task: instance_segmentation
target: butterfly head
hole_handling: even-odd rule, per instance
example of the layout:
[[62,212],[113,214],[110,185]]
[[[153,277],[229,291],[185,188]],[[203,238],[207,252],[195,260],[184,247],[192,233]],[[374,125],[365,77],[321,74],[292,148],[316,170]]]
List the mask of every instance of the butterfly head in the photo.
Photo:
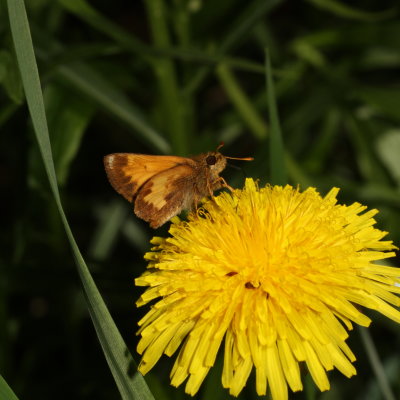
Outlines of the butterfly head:
[[227,162],[226,157],[221,154],[221,153],[217,151],[213,151],[205,154],[204,161],[213,176],[218,176],[219,173],[225,169]]

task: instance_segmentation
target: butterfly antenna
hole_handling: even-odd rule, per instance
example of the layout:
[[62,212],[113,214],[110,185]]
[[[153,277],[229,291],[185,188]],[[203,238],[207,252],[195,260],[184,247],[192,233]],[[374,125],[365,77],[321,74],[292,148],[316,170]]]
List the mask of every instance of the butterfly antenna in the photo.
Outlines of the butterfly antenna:
[[[242,160],[247,161],[251,161],[255,159],[252,157],[246,157],[242,158],[230,157],[224,155],[225,158],[227,159]],[[220,148],[222,148],[223,147],[225,143],[221,141],[216,150],[218,152]]]
[[255,159],[252,157],[245,157],[241,158],[233,157],[229,157],[224,155],[225,158],[228,159],[239,160],[248,161],[252,161]]

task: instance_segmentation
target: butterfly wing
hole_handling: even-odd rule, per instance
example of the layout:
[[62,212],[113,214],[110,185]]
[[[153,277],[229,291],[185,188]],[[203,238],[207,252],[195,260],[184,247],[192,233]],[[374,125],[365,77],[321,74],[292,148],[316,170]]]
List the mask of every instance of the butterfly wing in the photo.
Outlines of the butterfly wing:
[[190,166],[196,163],[188,158],[173,156],[164,156],[148,155],[128,153],[114,153],[104,157],[104,165],[109,180],[114,189],[129,201],[133,201],[142,186],[150,179],[161,172],[166,171],[179,165]]
[[160,226],[184,209],[190,208],[196,196],[195,183],[195,168],[189,164],[180,164],[156,175],[150,179],[140,188],[135,201],[135,206],[134,210],[137,216],[150,223],[151,228],[156,228]]

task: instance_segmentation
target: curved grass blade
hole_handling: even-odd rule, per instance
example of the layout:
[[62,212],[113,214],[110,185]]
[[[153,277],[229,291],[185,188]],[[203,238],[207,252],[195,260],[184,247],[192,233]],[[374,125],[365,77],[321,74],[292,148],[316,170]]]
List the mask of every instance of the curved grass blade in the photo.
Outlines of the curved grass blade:
[[[140,41],[131,34],[125,31],[105,17],[84,0],[59,0],[58,3],[66,11],[79,18],[90,26],[113,40],[120,46],[135,54],[147,55],[155,57],[159,57],[172,58],[194,63],[199,63],[213,66],[222,61],[229,66],[236,69],[257,73],[264,73],[264,65],[243,58],[229,57],[219,54],[207,54],[206,52],[193,48],[165,47],[160,48],[148,45]],[[230,42],[235,38],[240,36],[241,30],[235,36],[230,38]]]
[[[249,4],[247,9],[240,18],[232,23],[232,29],[225,36],[225,38],[220,45],[216,52],[221,56],[226,54],[237,46],[248,34],[254,27],[260,19],[261,19],[269,12],[284,0],[271,0],[269,1],[261,0],[247,3]],[[205,66],[198,70],[185,89],[185,92],[190,93],[195,91],[206,78],[212,70],[212,68]]]
[[217,66],[216,72],[222,85],[226,91],[230,99],[255,137],[261,140],[267,136],[268,129],[266,124],[260,116],[257,110],[240,86],[231,70],[229,68],[225,63],[222,63]]
[[18,400],[18,398],[15,394],[1,375],[0,376],[0,399],[5,400]]
[[85,263],[74,238],[63,209],[58,188],[49,137],[41,87],[25,7],[23,0],[7,0],[8,10],[12,35],[24,89],[35,133],[40,149],[52,192],[57,206],[68,238],[70,243],[82,283],[90,314],[106,358],[119,390],[123,399],[154,399],[142,376],[137,372],[131,380],[128,375],[129,368],[134,362],[126,347],[118,330],[102,299]]
[[310,3],[335,15],[346,18],[364,21],[376,21],[386,19],[395,16],[397,12],[396,8],[393,8],[378,12],[369,12],[358,9],[337,1],[333,0],[306,0]]
[[268,51],[266,49],[266,70],[267,92],[267,97],[270,122],[270,179],[272,185],[283,185],[287,184],[287,174],[285,162],[285,155],[277,107],[273,80],[272,75],[272,69]]
[[[169,144],[160,133],[153,128],[146,120],[143,114],[127,96],[117,87],[104,76],[94,69],[87,63],[81,61],[69,62],[61,62],[59,66],[55,67],[54,72],[55,78],[67,87],[71,87],[101,107],[108,113],[118,120],[130,127],[133,135],[143,142],[165,154],[170,153],[171,149]],[[63,46],[51,38],[46,35],[46,33],[36,27],[31,30],[35,41],[35,49],[38,60],[48,61],[54,59],[54,53],[64,53]]]
[[77,62],[71,65],[57,67],[57,71],[62,79],[70,83],[87,96],[95,101],[108,112],[134,129],[137,137],[163,153],[170,153],[170,145],[155,129],[148,124],[144,117],[140,112],[125,95],[104,78],[86,64]]

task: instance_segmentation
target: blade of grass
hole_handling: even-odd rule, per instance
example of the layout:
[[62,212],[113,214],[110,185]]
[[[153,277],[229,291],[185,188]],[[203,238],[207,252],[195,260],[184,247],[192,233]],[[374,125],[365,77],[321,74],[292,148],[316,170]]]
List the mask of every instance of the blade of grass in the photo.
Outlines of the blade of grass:
[[118,43],[138,53],[145,52],[148,46],[111,22],[100,13],[97,10],[84,0],[58,0],[58,4],[66,10],[80,18],[94,28],[113,38]]
[[310,3],[318,7],[341,17],[359,20],[366,21],[375,21],[385,19],[396,15],[397,10],[393,8],[378,12],[368,12],[355,8],[334,0],[306,0]]
[[123,399],[154,399],[142,376],[137,372],[131,380],[128,376],[128,369],[134,362],[98,291],[85,262],[76,243],[63,209],[57,183],[50,143],[41,87],[31,38],[28,20],[23,0],[7,0],[8,11],[12,35],[22,80],[35,134],[38,142],[53,195],[68,238],[70,243],[84,291],[89,311],[104,353],[119,390]]
[[307,169],[313,173],[321,173],[328,158],[332,151],[332,148],[337,135],[342,116],[340,112],[337,108],[331,108],[323,119],[322,125],[320,129],[320,134],[316,138],[315,143],[310,146],[305,163],[307,165]]
[[77,154],[86,129],[94,113],[94,108],[92,104],[77,96],[69,90],[57,85],[48,85],[44,94],[44,98],[46,106],[48,125],[51,135],[52,150],[58,182],[60,188],[66,184],[71,165]]
[[[181,98],[175,65],[173,60],[164,58],[152,60],[151,64],[155,72],[156,77],[160,93],[160,98],[159,105],[165,121],[174,153],[185,156],[188,152],[189,135],[185,123],[185,117],[186,113],[185,106],[189,100],[189,98],[185,101]],[[163,0],[150,0],[144,2],[146,8],[148,21],[150,25],[153,40],[157,48],[170,47],[170,36],[167,21],[167,10]]]
[[352,115],[348,115],[344,120],[345,125],[349,136],[355,149],[356,159],[360,172],[363,176],[366,182],[383,183],[390,184],[387,175],[379,161],[376,157],[375,143],[372,142],[369,134],[368,133],[368,124],[365,124]]
[[267,135],[267,128],[266,124],[258,113],[256,109],[238,83],[235,77],[227,65],[222,62],[217,68],[217,74],[219,79],[231,100],[255,137],[259,139],[264,139]]
[[0,376],[0,399],[5,400],[18,400],[18,398],[15,394],[1,375]]
[[141,113],[125,95],[104,78],[88,66],[82,63],[76,63],[66,66],[60,66],[57,70],[61,78],[65,81],[69,82],[82,92],[95,101],[106,110],[135,130],[135,132],[140,139],[163,153],[170,153],[170,145],[154,128],[149,125]]
[[362,327],[358,327],[358,331],[360,335],[365,349],[369,358],[371,367],[373,369],[384,399],[387,400],[395,400],[394,392],[393,394],[389,383],[383,366],[380,359],[375,345],[368,330]]
[[97,210],[98,225],[92,239],[88,252],[90,258],[99,261],[103,261],[110,255],[118,234],[125,221],[127,220],[126,215],[128,210],[122,202],[118,200],[116,200]]
[[270,169],[271,185],[283,185],[287,184],[287,174],[285,162],[285,155],[279,119],[276,101],[273,79],[273,73],[268,50],[265,51],[266,57],[266,70],[267,96],[268,107],[270,122]]
[[317,398],[317,389],[315,384],[310,374],[306,374],[304,381],[304,386],[305,396],[306,400],[316,400]]
[[[85,22],[90,26],[112,39],[120,46],[124,49],[136,54],[158,57],[173,58],[183,60],[190,62],[201,63],[214,65],[223,61],[233,68],[256,73],[264,73],[264,65],[250,61],[243,58],[229,57],[218,54],[208,54],[197,49],[189,48],[165,47],[161,48],[148,46],[103,16],[95,9],[83,0],[59,0],[59,5],[65,10]],[[89,56],[87,50],[80,58]]]
[[153,128],[146,120],[142,113],[128,97],[117,87],[105,77],[100,74],[88,64],[80,61],[71,62],[71,60],[59,60],[55,54],[65,54],[65,49],[58,42],[50,39],[46,33],[36,27],[33,32],[35,43],[35,49],[38,60],[44,60],[47,64],[54,62],[54,58],[61,63],[54,68],[55,76],[61,83],[76,90],[78,94],[82,94],[101,107],[115,118],[130,127],[135,135],[142,141],[164,154],[170,153],[171,149],[169,144],[160,133]]
[[290,176],[290,179],[300,185],[301,188],[304,189],[311,186],[314,186],[313,182],[306,173],[292,157],[292,156],[287,153],[285,155],[285,164],[288,172],[288,176]]
[[[284,0],[269,0],[271,1],[260,0],[250,3],[249,7],[238,20],[233,22],[231,31],[225,35],[225,38],[222,42],[217,51],[218,55],[224,55],[234,48],[240,41],[244,39],[247,35],[254,27],[260,19],[264,17],[266,13],[270,11]],[[200,68],[184,90],[184,93],[191,93],[195,91],[213,69],[209,67]]]

